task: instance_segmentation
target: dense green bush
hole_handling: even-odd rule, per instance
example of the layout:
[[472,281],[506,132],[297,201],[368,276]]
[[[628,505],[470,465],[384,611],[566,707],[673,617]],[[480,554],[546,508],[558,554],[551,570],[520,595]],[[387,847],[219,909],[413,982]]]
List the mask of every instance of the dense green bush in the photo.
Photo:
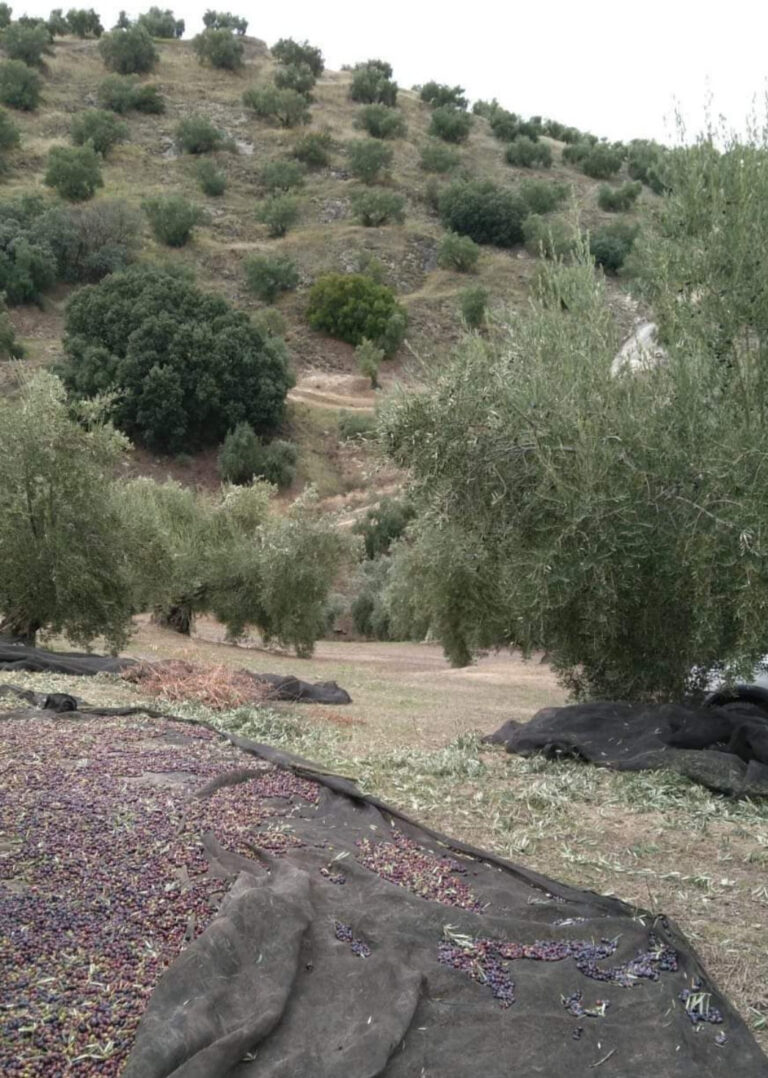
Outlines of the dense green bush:
[[185,29],[185,20],[176,20],[174,14],[170,9],[162,10],[154,5],[149,10],[138,17],[137,24],[145,28],[152,37],[163,39],[179,39],[183,36]]
[[354,525],[353,532],[361,536],[363,540],[366,558],[375,559],[390,554],[392,545],[403,536],[408,525],[414,519],[416,512],[415,507],[407,500],[398,498],[384,497],[377,505],[367,511],[361,520]]
[[89,37],[100,38],[103,33],[103,27],[97,13],[92,9],[71,9],[67,12],[66,19],[70,32],[74,35],[84,39]]
[[617,174],[621,169],[625,155],[624,147],[605,143],[596,143],[587,152],[581,155],[577,163],[581,171],[592,179],[607,179]]
[[20,131],[8,112],[4,109],[0,107],[0,175],[6,170],[6,163],[4,154],[18,146],[20,142]]
[[296,141],[292,150],[292,155],[308,168],[315,169],[327,167],[330,163],[333,140],[330,134],[326,132],[312,132],[303,136]]
[[347,156],[349,169],[352,174],[367,184],[373,183],[380,178],[381,173],[391,165],[393,157],[393,149],[376,139],[357,139],[347,143]]
[[280,292],[296,289],[299,282],[299,274],[295,263],[287,256],[251,255],[245,262],[245,274],[249,289],[260,299],[269,303],[274,302]]
[[70,33],[70,27],[68,22],[63,13],[63,9],[53,9],[50,14],[46,24],[52,41],[56,37],[63,37]]
[[460,309],[461,317],[469,329],[479,329],[485,322],[489,298],[489,292],[485,287],[477,285],[463,290],[460,294]]
[[273,85],[250,88],[243,93],[243,104],[254,111],[260,118],[272,120],[287,128],[309,123],[311,118],[309,104],[303,95],[294,90],[286,89],[282,90]]
[[377,227],[392,222],[402,223],[405,215],[405,200],[403,196],[395,192],[379,189],[355,191],[351,197],[353,212],[361,224],[367,227]]
[[464,110],[468,108],[468,100],[465,95],[464,89],[458,85],[453,87],[431,81],[422,86],[420,93],[420,99],[434,108],[447,106]]
[[10,25],[12,18],[12,9],[7,3],[0,3],[0,29],[4,29]]
[[257,210],[257,216],[260,221],[267,226],[269,235],[274,238],[283,237],[299,218],[299,201],[296,197],[289,195],[274,195],[262,201]]
[[304,65],[308,67],[316,79],[324,72],[324,59],[320,49],[311,45],[306,41],[300,43],[288,38],[279,40],[271,49],[272,54],[279,63],[286,66],[297,65]]
[[598,194],[598,204],[601,209],[607,212],[624,212],[630,210],[634,205],[642,190],[642,185],[640,181],[622,183],[619,187],[613,188],[608,185],[601,185]]
[[239,36],[244,36],[247,30],[248,21],[241,17],[228,12],[219,12],[208,9],[203,16],[203,23],[206,28],[215,30],[220,29],[230,30]]
[[67,357],[62,374],[74,395],[89,397],[106,392],[115,392],[111,412],[117,425],[132,437],[162,452],[190,451],[202,446],[221,443],[229,430],[245,420],[259,433],[273,429],[282,419],[285,394],[292,383],[282,342],[259,331],[244,314],[233,310],[223,298],[202,292],[187,280],[151,267],[136,267],[76,292],[67,306],[65,346]]
[[435,108],[432,113],[429,131],[429,135],[451,143],[461,143],[467,141],[472,125],[472,116],[467,112],[452,106],[445,105]]
[[521,121],[520,117],[516,114],[500,107],[497,107],[491,111],[487,118],[491,127],[492,132],[497,139],[504,142],[510,142],[517,138],[520,133],[520,127]]
[[519,191],[531,213],[538,214],[543,214],[551,212],[560,206],[569,196],[569,186],[565,184],[551,181],[532,179],[525,179],[520,183]]
[[523,238],[522,225],[529,209],[521,196],[508,188],[498,186],[489,181],[457,181],[442,190],[439,196],[439,213],[445,227],[462,235],[468,235],[478,243],[509,247],[521,242]]
[[99,155],[106,157],[113,146],[128,138],[129,132],[127,125],[116,117],[113,112],[96,109],[88,109],[75,115],[70,126],[70,132],[73,143],[78,147],[90,142]]
[[460,153],[450,147],[439,142],[428,142],[421,148],[420,157],[420,166],[424,171],[438,173],[447,173],[458,167],[461,161]]
[[221,148],[225,138],[224,134],[213,124],[209,118],[200,114],[190,114],[180,121],[175,132],[178,145],[185,152],[191,154],[205,154]]
[[481,99],[474,102],[472,108],[472,113],[482,117],[490,122],[491,118],[501,107],[497,99],[495,98],[490,101]]
[[629,144],[627,158],[627,169],[630,177],[646,185],[657,194],[663,194],[667,188],[664,164],[665,164],[666,148],[655,142],[647,140],[634,140]]
[[25,200],[21,203],[0,203],[0,290],[5,294],[7,302],[12,305],[39,301],[43,292],[55,282],[57,275],[56,257],[49,243],[36,227],[37,219],[42,211],[42,205]]
[[51,53],[50,38],[49,32],[42,22],[28,27],[17,22],[8,26],[2,37],[2,47],[9,59],[22,61],[30,66],[42,66],[44,55]]
[[132,26],[126,29],[116,29],[103,36],[99,43],[99,50],[106,68],[120,74],[125,75],[146,73],[154,69],[159,57],[151,37],[142,26]]
[[516,167],[535,168],[533,167],[548,168],[552,165],[552,152],[548,144],[540,141],[534,141],[525,135],[518,135],[509,145],[504,153],[507,163]]
[[309,323],[313,328],[356,346],[367,338],[385,349],[386,355],[392,355],[403,340],[407,323],[404,309],[400,307],[392,290],[363,274],[328,274],[318,278],[310,291],[307,315]]
[[147,216],[152,231],[156,239],[166,245],[174,248],[185,246],[191,237],[194,226],[200,221],[200,209],[181,195],[157,196],[144,201],[143,208]]
[[234,71],[243,66],[244,45],[229,29],[207,29],[200,34],[196,35],[192,42],[193,48],[201,64],[207,63],[214,68]]
[[281,489],[289,487],[294,480],[298,455],[296,446],[288,441],[276,440],[265,444],[256,434],[250,424],[242,422],[229,432],[219,453],[218,462],[221,477],[227,482],[242,485],[247,484],[256,479],[262,479]]
[[299,93],[311,101],[311,92],[317,80],[309,65],[303,64],[278,65],[274,73],[274,84],[280,89],[289,89]]
[[59,279],[70,282],[95,282],[110,273],[122,270],[134,260],[139,245],[140,215],[123,200],[97,200],[94,204],[71,207],[54,207],[47,210],[41,205],[39,214],[31,223],[32,233],[49,246],[54,255]]
[[141,84],[135,76],[110,75],[102,81],[98,90],[98,101],[102,107],[119,114],[123,114],[133,110],[149,114],[162,114],[165,110],[165,102],[156,84]]
[[208,159],[204,159],[198,162],[196,169],[196,176],[202,190],[207,195],[211,197],[219,197],[223,195],[227,186],[227,176],[222,170],[218,169],[213,161]]
[[42,86],[41,77],[20,60],[9,60],[0,62],[0,103],[20,110],[29,111],[36,109],[39,103]]
[[580,248],[581,242],[579,231],[574,222],[565,217],[555,216],[543,216],[537,213],[531,213],[524,222],[523,229],[526,248],[530,254],[547,258],[565,258],[573,254]]
[[480,253],[480,247],[468,236],[463,236],[453,232],[448,232],[442,239],[439,245],[437,259],[440,268],[451,269],[461,272],[470,272],[475,269]]
[[283,160],[275,160],[263,165],[259,175],[261,185],[271,193],[286,192],[302,187],[304,183],[304,174],[301,166],[297,161]]
[[365,104],[372,104],[379,103],[393,107],[396,105],[398,88],[396,82],[392,81],[392,68],[388,63],[378,60],[370,60],[364,63],[356,65],[353,69],[349,95],[352,100]]
[[0,306],[0,360],[21,359],[25,354],[25,349],[18,339],[4,302]]
[[376,435],[376,419],[371,413],[356,411],[345,411],[340,414],[338,423],[339,427],[339,436],[342,441],[358,440],[362,441],[373,439]]
[[370,104],[361,108],[354,122],[356,127],[363,129],[373,138],[383,139],[404,137],[408,131],[404,118],[400,112],[393,108],[380,104]]
[[601,266],[610,273],[616,273],[621,269],[633,246],[638,230],[637,226],[623,221],[616,221],[597,230],[590,235],[589,245],[591,254],[597,264]]
[[98,154],[91,144],[80,147],[53,146],[49,152],[44,182],[47,186],[55,188],[60,196],[70,201],[83,201],[93,197],[97,188],[103,185]]

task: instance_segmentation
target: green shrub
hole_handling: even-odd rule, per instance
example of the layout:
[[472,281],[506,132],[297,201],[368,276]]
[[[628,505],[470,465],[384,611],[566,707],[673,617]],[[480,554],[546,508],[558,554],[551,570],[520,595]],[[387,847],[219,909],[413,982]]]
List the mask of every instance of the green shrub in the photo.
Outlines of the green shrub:
[[[19,145],[20,141],[20,133],[17,126],[8,112],[4,109],[0,107],[0,152],[4,152],[12,149]],[[0,171],[2,171],[2,166],[0,163]]]
[[632,208],[642,190],[642,183],[638,181],[631,181],[614,188],[607,185],[601,185],[598,192],[598,204],[601,209],[607,212],[626,212]]
[[192,42],[193,48],[201,64],[208,64],[214,68],[234,71],[243,66],[244,44],[228,29],[207,29],[200,34],[196,35]]
[[499,107],[493,110],[488,117],[492,132],[497,139],[506,142],[510,142],[517,138],[520,133],[520,127],[521,121],[519,115]]
[[400,223],[404,220],[405,212],[405,199],[395,192],[377,189],[354,192],[351,198],[353,210],[360,223],[367,227],[377,227],[393,221]]
[[579,231],[572,221],[564,217],[548,216],[532,213],[524,222],[523,229],[526,248],[530,254],[547,258],[565,258],[575,253],[579,248],[581,243]]
[[185,29],[185,20],[176,20],[172,11],[166,9],[166,11],[154,6],[138,17],[137,24],[145,28],[152,37],[163,39],[179,39],[183,36]]
[[294,145],[292,153],[302,164],[311,169],[317,169],[326,167],[330,164],[333,141],[331,135],[326,132],[311,132],[298,139]]
[[357,440],[370,440],[376,436],[376,418],[369,413],[360,411],[345,411],[340,414],[338,423],[339,427],[339,436],[342,441]]
[[100,38],[103,33],[103,28],[98,15],[93,9],[70,9],[67,13],[66,20],[70,31],[74,35],[84,39],[89,37]]
[[520,182],[519,190],[522,197],[532,214],[543,214],[551,212],[557,208],[568,198],[570,188],[566,184],[543,180],[533,179],[525,179]]
[[16,337],[15,331],[4,302],[0,302],[0,360],[21,359],[25,354],[25,349]]
[[366,104],[372,104],[379,103],[393,107],[396,105],[398,88],[396,82],[392,81],[392,68],[388,63],[377,60],[372,60],[354,66],[349,93],[351,100]]
[[57,278],[56,256],[48,240],[38,225],[38,220],[43,211],[42,202],[25,200],[20,203],[0,203],[0,288],[10,305],[34,302],[39,302],[44,291],[51,287]]
[[378,376],[381,364],[385,357],[385,351],[366,338],[356,347],[355,352],[358,368],[363,376],[369,378],[371,387],[374,390],[379,388]]
[[260,172],[260,182],[270,193],[287,192],[300,187],[304,185],[304,176],[302,167],[298,162],[287,160],[274,160],[263,166]]
[[99,51],[106,67],[110,70],[122,75],[139,74],[153,70],[159,57],[151,37],[142,26],[132,26],[126,29],[116,29],[103,36],[99,43]]
[[633,246],[638,230],[637,226],[623,221],[617,221],[599,229],[591,234],[589,243],[590,251],[597,264],[601,266],[609,273],[617,273],[623,265]]
[[138,266],[77,291],[67,305],[65,346],[67,357],[62,373],[74,396],[89,397],[105,393],[115,394],[111,412],[115,425],[140,442],[158,451],[175,453],[221,443],[229,430],[246,420],[259,433],[272,430],[282,421],[285,395],[292,382],[283,343],[257,329],[245,314],[233,310],[222,297],[202,292],[182,277],[148,266]]
[[392,559],[385,555],[374,560],[366,560],[360,566],[353,580],[354,597],[350,609],[355,630],[361,636],[367,639],[387,641],[393,638],[391,625],[385,595]]
[[474,102],[472,108],[472,114],[481,116],[490,122],[492,118],[501,107],[497,99],[495,98],[490,101],[480,99]]
[[274,195],[262,201],[257,212],[258,219],[267,226],[269,235],[274,238],[282,237],[299,218],[299,200],[295,197],[288,195]]
[[566,145],[562,152],[562,161],[569,164],[580,165],[581,161],[590,153],[595,143],[591,141],[583,138],[578,141]]
[[9,25],[2,35],[2,47],[9,59],[21,61],[30,66],[42,66],[43,56],[51,52],[49,31],[42,22],[28,27],[17,22]]
[[531,140],[527,135],[519,135],[510,143],[505,152],[506,162],[516,167],[534,168],[532,167],[549,168],[552,163],[552,153],[550,147],[545,143]]
[[272,54],[279,63],[286,66],[297,65],[306,65],[317,79],[324,72],[324,59],[320,49],[312,46],[306,41],[299,43],[289,38],[279,40],[271,49]]
[[200,221],[200,209],[181,195],[157,196],[144,201],[143,208],[147,216],[152,232],[158,241],[168,246],[176,248],[185,246],[191,237],[194,226]]
[[469,113],[448,105],[435,108],[432,113],[431,121],[428,133],[432,136],[451,143],[461,143],[466,141],[470,133],[472,122],[472,117]]
[[20,110],[29,111],[36,109],[39,103],[42,86],[41,77],[20,60],[9,60],[0,62],[0,103]]
[[54,146],[49,152],[44,182],[48,186],[55,188],[60,196],[70,201],[83,201],[91,198],[98,187],[103,186],[99,157],[92,145],[79,147]]
[[274,84],[280,89],[289,89],[299,93],[307,99],[311,99],[311,92],[317,80],[309,65],[303,64],[278,65],[274,73]]
[[469,329],[479,329],[485,321],[489,297],[488,289],[478,285],[463,290],[460,295],[460,308],[461,316]]
[[390,166],[393,158],[393,150],[378,139],[358,139],[347,143],[347,157],[350,172],[365,183],[370,184],[376,181],[382,172]]
[[123,269],[133,261],[138,248],[141,219],[137,211],[122,200],[112,199],[74,207],[57,206],[47,210],[42,209],[32,224],[33,233],[49,246],[55,257],[57,278],[69,282],[94,282],[109,274]]
[[470,272],[475,269],[480,253],[480,248],[469,236],[463,236],[453,232],[448,232],[442,239],[439,246],[437,260],[440,268],[451,269],[461,272]]
[[80,146],[90,142],[98,153],[104,157],[108,155],[110,149],[119,142],[124,141],[129,135],[128,127],[123,121],[119,120],[113,112],[96,109],[89,109],[77,114],[72,121],[70,129],[71,137],[75,145]]
[[634,140],[629,144],[627,158],[627,167],[629,175],[633,180],[637,180],[646,185],[657,194],[662,194],[668,188],[664,178],[664,158],[667,152],[665,147],[655,142],[648,140]]
[[424,171],[438,173],[446,173],[453,170],[460,164],[461,156],[459,152],[446,145],[436,142],[430,142],[421,147],[420,158],[420,166]]
[[578,162],[578,166],[584,174],[594,179],[607,179],[619,172],[624,161],[625,153],[623,146],[610,145],[606,143],[597,143],[581,156]]
[[[327,274],[317,279],[310,292],[307,316],[311,327],[356,346],[366,338],[384,348],[387,355],[393,354],[403,339],[405,331],[405,313],[398,303],[392,290],[363,274]],[[394,339],[401,333],[399,341]]]
[[252,255],[245,262],[245,271],[248,287],[258,298],[268,303],[274,302],[279,293],[295,289],[299,282],[299,274],[295,263],[286,256]]
[[223,29],[232,31],[239,36],[244,36],[247,30],[248,25],[248,21],[241,17],[228,12],[219,12],[208,9],[205,13],[203,17],[204,26],[208,29],[217,30]]
[[488,181],[457,181],[442,190],[439,196],[439,211],[442,222],[446,228],[463,235],[469,236],[478,243],[509,247],[521,242],[523,238],[522,225],[529,209],[520,195],[508,188],[500,187]]
[[293,127],[310,122],[310,108],[306,98],[295,90],[286,89],[280,90],[274,84],[246,90],[243,95],[243,104],[253,110],[260,118],[272,120],[287,128]]
[[56,37],[63,37],[70,33],[69,23],[63,13],[63,9],[53,9],[50,14],[46,24],[52,41]]
[[12,9],[7,3],[0,3],[0,29],[4,29],[10,25],[12,18]]
[[226,174],[221,170],[217,168],[213,161],[206,158],[198,162],[196,169],[196,177],[204,194],[211,197],[219,197],[223,195],[227,186]]
[[468,103],[463,87],[457,86],[452,87],[431,81],[422,86],[420,93],[420,99],[434,108],[446,106],[463,110],[467,109]]
[[404,137],[408,130],[403,116],[396,109],[380,104],[370,104],[361,108],[354,122],[356,127],[363,129],[373,138],[382,139]]
[[150,114],[162,114],[165,110],[165,102],[156,84],[141,84],[135,76],[112,75],[103,80],[99,87],[98,94],[99,105],[121,115],[132,110]]
[[282,489],[290,486],[295,476],[297,449],[293,443],[285,441],[275,441],[264,445],[248,422],[242,422],[229,432],[221,448],[218,459],[219,470],[223,481],[241,485],[248,484],[256,478],[263,479]]
[[276,337],[281,338],[285,336],[286,330],[286,320],[282,313],[275,306],[264,307],[252,312],[251,319],[252,324],[264,335],[268,337]]
[[199,114],[191,114],[180,121],[176,129],[176,139],[178,144],[183,151],[190,154],[204,154],[220,149],[224,141],[224,134],[212,124],[209,118]]
[[354,525],[353,532],[363,538],[366,558],[373,560],[389,554],[393,543],[403,536],[408,525],[415,517],[415,507],[407,500],[396,498],[384,497],[377,505],[366,512],[363,518]]

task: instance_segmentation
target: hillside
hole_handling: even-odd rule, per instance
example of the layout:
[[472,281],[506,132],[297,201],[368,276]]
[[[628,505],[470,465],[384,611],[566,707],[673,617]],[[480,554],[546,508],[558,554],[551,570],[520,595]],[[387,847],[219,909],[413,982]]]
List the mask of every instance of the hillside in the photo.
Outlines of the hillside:
[[[463,333],[458,311],[459,293],[471,283],[488,288],[492,306],[520,305],[528,294],[538,260],[521,246],[506,250],[484,246],[475,275],[437,268],[437,247],[444,230],[430,202],[430,189],[451,179],[426,173],[420,166],[420,148],[427,142],[431,111],[414,91],[400,89],[397,105],[407,124],[407,136],[387,141],[395,155],[385,186],[406,197],[405,223],[367,229],[354,221],[349,193],[360,186],[346,170],[345,143],[366,134],[354,126],[360,106],[349,99],[350,72],[325,72],[314,89],[310,126],[287,130],[259,120],[241,104],[244,89],[270,80],[276,65],[265,43],[245,37],[245,65],[238,73],[201,66],[189,41],[156,40],[161,60],[148,80],[157,85],[167,104],[164,115],[126,114],[131,138],[113,147],[103,167],[104,184],[96,199],[121,199],[138,208],[149,197],[179,192],[206,209],[207,219],[195,229],[191,243],[177,250],[156,243],[144,221],[140,258],[190,266],[200,287],[221,293],[238,308],[252,313],[262,307],[245,286],[244,259],[255,253],[280,253],[296,262],[300,286],[277,299],[296,376],[286,431],[301,447],[295,491],[310,480],[325,498],[352,493],[352,502],[365,499],[368,486],[390,486],[395,477],[389,472],[372,477],[364,448],[338,442],[338,415],[345,409],[373,410],[377,396],[357,370],[353,347],[310,330],[305,317],[308,289],[320,273],[357,271],[372,263],[409,311],[407,342],[384,366],[381,379],[384,392],[395,378],[408,379],[411,356],[427,363],[438,361]],[[57,39],[45,62],[42,103],[35,112],[12,112],[21,132],[21,147],[10,155],[11,168],[3,184],[5,200],[34,192],[53,202],[56,197],[42,184],[49,148],[68,142],[73,115],[97,104],[96,89],[107,74],[95,40]],[[504,160],[505,144],[494,137],[487,120],[475,115],[468,140],[457,149],[461,159],[457,173],[516,187],[522,179],[543,178],[569,184],[584,227],[592,229],[617,218],[597,208],[597,183],[561,161],[562,144],[550,140],[554,165],[545,170],[511,168]],[[327,131],[334,141],[331,167],[308,173],[300,197],[300,218],[282,239],[271,239],[256,216],[256,205],[265,193],[258,176],[265,163],[287,157],[296,141],[308,131]],[[195,112],[208,118],[232,140],[237,151],[212,154],[229,183],[222,198],[203,196],[194,171],[199,158],[179,152],[174,135],[180,120]],[[59,353],[64,308],[72,287],[60,285],[47,295],[41,307],[14,307],[11,316],[31,366],[50,364]],[[179,461],[137,452],[134,468],[158,476],[171,473],[185,482],[207,485],[217,482],[214,451]],[[626,328],[633,313],[616,285],[616,308]],[[645,188],[637,212],[622,217],[637,217],[653,197]]]

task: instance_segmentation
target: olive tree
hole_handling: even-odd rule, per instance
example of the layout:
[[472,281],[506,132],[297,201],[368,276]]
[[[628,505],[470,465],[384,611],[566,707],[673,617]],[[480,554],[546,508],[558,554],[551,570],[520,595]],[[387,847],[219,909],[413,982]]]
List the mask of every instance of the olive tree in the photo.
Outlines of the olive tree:
[[503,646],[547,650],[560,677],[577,696],[670,700],[702,689],[713,666],[724,665],[732,675],[745,674],[768,649],[768,450],[766,352],[768,337],[767,229],[768,162],[764,146],[734,147],[722,154],[710,143],[679,153],[672,195],[659,233],[645,240],[646,282],[667,342],[667,360],[636,374],[611,371],[619,340],[603,282],[583,247],[574,267],[544,267],[538,299],[530,310],[511,317],[506,340],[471,339],[424,392],[401,398],[384,417],[385,436],[391,458],[410,470],[421,517],[389,587],[394,621],[425,617],[455,663],[467,663],[477,648]]
[[3,630],[33,644],[38,632],[63,633],[74,643],[85,646],[101,635],[114,650],[123,645],[129,632],[133,595],[132,544],[124,523],[112,477],[126,442],[114,429],[93,420],[85,425],[73,419],[62,384],[49,373],[41,373],[21,385],[18,397],[4,399],[0,405],[0,609]]

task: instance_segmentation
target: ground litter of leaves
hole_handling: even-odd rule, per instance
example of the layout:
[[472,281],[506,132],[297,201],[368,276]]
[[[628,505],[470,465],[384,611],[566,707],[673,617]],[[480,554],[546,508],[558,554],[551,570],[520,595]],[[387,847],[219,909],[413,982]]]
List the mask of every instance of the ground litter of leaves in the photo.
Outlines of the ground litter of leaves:
[[205,728],[133,717],[118,720],[82,719],[67,724],[65,735],[60,720],[37,718],[3,721],[0,749],[0,965],[5,973],[0,988],[0,1074],[26,1078],[98,1075],[108,1078],[119,1074],[149,996],[162,973],[188,942],[203,930],[216,912],[225,884],[210,875],[199,837],[210,829],[226,848],[252,856],[251,842],[278,852],[297,840],[285,831],[286,800],[317,801],[317,784],[254,760],[247,765],[258,773],[246,782],[219,788],[207,798],[189,800],[190,794],[221,774],[243,766],[243,755]]

